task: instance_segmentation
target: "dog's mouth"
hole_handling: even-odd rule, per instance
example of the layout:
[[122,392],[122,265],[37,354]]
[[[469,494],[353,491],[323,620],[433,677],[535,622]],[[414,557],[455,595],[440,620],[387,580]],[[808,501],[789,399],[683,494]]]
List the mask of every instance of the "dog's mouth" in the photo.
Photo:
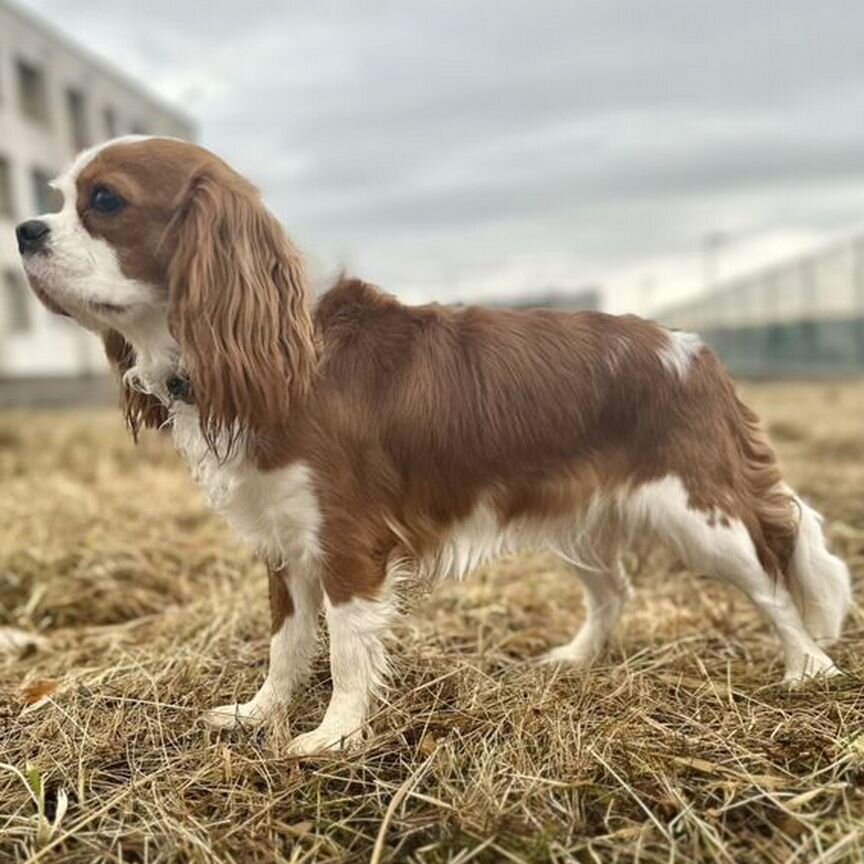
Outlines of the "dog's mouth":
[[[74,317],[73,313],[57,299],[55,292],[49,289],[44,280],[28,272],[28,280],[34,293],[43,305],[52,313],[65,317]],[[129,306],[102,301],[87,301],[78,305],[72,301],[71,308],[80,308],[80,312],[89,312],[97,314],[119,315],[129,310]]]
[[130,307],[106,302],[92,302],[87,305],[92,311],[113,314],[119,314],[127,311]]

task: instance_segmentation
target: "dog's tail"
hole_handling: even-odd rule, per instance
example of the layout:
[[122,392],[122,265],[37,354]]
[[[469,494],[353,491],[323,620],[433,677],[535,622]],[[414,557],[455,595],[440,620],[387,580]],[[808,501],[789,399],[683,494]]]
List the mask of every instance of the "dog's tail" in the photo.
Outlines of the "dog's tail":
[[753,541],[759,560],[766,572],[776,578],[789,579],[799,532],[798,510],[794,496],[783,481],[775,453],[763,430],[755,413],[736,396],[733,391],[730,395],[733,402],[733,415],[731,421],[738,456],[739,490],[746,502],[744,520]]
[[739,449],[743,458],[744,480],[752,506],[749,529],[763,567],[774,576],[784,580],[810,634],[816,641],[827,644],[837,639],[851,604],[850,576],[846,564],[827,550],[821,524],[821,517],[792,491],[783,481],[773,449],[753,412],[737,399]]

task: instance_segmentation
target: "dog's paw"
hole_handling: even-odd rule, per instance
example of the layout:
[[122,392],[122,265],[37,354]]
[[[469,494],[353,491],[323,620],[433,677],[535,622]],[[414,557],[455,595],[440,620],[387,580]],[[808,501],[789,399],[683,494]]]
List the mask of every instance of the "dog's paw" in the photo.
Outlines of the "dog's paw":
[[589,647],[576,647],[569,643],[555,648],[539,656],[536,660],[542,664],[556,666],[565,666],[575,669],[588,668],[597,660],[601,653],[600,649]]
[[814,682],[840,676],[844,673],[826,656],[816,656],[808,655],[805,659],[800,668],[791,669],[787,671],[782,683],[789,689],[798,689]]
[[363,734],[362,729],[354,728],[341,730],[323,724],[317,728],[293,738],[288,747],[289,754],[297,756],[307,756],[313,754],[357,749],[363,742]]
[[268,718],[272,712],[266,711],[259,705],[253,702],[222,705],[207,711],[202,717],[203,722],[208,726],[215,729],[254,728],[263,724]]

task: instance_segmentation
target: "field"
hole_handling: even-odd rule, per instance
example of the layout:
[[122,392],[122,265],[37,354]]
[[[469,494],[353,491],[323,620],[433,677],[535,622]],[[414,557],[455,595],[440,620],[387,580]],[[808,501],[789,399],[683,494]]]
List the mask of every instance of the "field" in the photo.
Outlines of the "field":
[[[210,515],[167,441],[150,435],[135,449],[114,411],[0,414],[0,622],[45,636],[44,644],[0,662],[0,862],[222,862],[453,861],[832,862],[864,860],[864,707],[861,612],[853,612],[844,641],[831,652],[848,676],[792,692],[777,685],[782,673],[778,644],[740,595],[688,573],[664,552],[638,548],[629,560],[637,592],[607,658],[588,672],[557,672],[525,662],[572,635],[582,616],[579,584],[556,560],[542,556],[501,562],[460,585],[441,585],[406,615],[394,642],[395,684],[364,752],[300,760],[282,755],[290,732],[311,728],[322,715],[329,684],[323,655],[286,721],[263,732],[213,733],[197,720],[204,709],[251,695],[264,676],[268,630],[265,574]],[[849,561],[860,590],[864,568],[864,383],[749,384],[745,390],[775,439],[789,478],[823,513],[835,549]]]

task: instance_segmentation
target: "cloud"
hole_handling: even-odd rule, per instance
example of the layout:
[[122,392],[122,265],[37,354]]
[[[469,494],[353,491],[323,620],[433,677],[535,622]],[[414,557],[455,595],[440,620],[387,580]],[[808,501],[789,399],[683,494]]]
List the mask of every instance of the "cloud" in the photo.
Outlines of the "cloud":
[[652,279],[654,302],[673,299],[698,286],[700,238],[717,228],[748,238],[730,258],[742,269],[787,246],[776,237],[817,239],[859,222],[864,190],[864,91],[864,6],[857,0],[726,0],[709,4],[678,0],[637,3],[616,0],[506,2],[502,0],[320,1],[308,4],[211,2],[207,3],[30,0],[24,4],[191,112],[200,120],[203,142],[260,184],[270,205],[311,254],[324,261],[343,263],[410,299],[499,296],[545,286],[599,282],[608,287],[613,309],[642,308],[645,279]]

